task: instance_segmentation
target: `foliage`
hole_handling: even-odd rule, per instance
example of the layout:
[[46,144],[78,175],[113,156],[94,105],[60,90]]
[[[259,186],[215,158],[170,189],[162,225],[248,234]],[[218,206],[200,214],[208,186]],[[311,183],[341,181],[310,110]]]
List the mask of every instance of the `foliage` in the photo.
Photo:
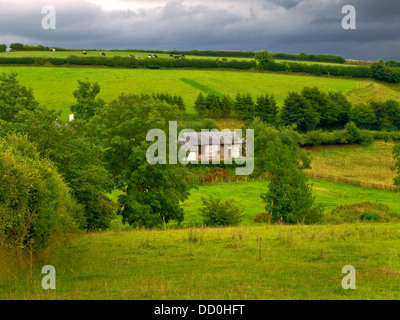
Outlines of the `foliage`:
[[376,130],[389,131],[398,131],[400,128],[400,103],[396,101],[390,100],[386,100],[388,101],[383,101],[379,102],[371,101],[370,105],[373,109],[376,117],[375,128]]
[[165,102],[171,105],[177,105],[180,111],[185,112],[186,108],[186,106],[181,96],[176,95],[172,96],[172,94],[166,93],[158,93],[154,94],[153,92],[152,97],[155,99],[157,99],[163,102]]
[[255,108],[255,104],[253,99],[251,95],[249,94],[243,94],[237,93],[236,97],[235,98],[234,106],[235,114],[245,120],[248,119],[252,119],[254,118]]
[[204,207],[201,208],[199,214],[203,217],[203,221],[204,225],[209,226],[237,226],[241,221],[243,213],[238,207],[234,205],[232,200],[228,200],[223,203],[221,199],[210,196],[207,198],[202,197],[202,202]]
[[316,110],[313,107],[310,101],[297,92],[290,92],[284,102],[284,105],[281,110],[280,115],[280,119],[283,125],[287,126],[292,125],[296,125],[298,130],[302,132],[305,132],[316,129],[317,125],[318,125],[320,120],[320,116]]
[[354,122],[357,126],[358,127],[362,129],[372,129],[375,127],[377,119],[373,108],[369,104],[365,104],[361,103],[362,104],[357,104],[353,106],[350,112],[350,120]]
[[273,54],[274,59],[285,60],[289,60],[310,61],[320,62],[339,63],[345,63],[345,59],[344,58],[340,56],[330,55],[308,55],[304,53],[301,53],[297,55],[295,54],[275,53],[277,54]]
[[256,109],[255,114],[257,116],[263,121],[267,123],[272,125],[276,124],[278,113],[278,109],[276,101],[274,95],[270,95],[266,94],[265,96],[258,96],[255,108]]
[[21,43],[11,43],[10,48],[11,50],[18,51],[22,51],[24,47],[25,46]]
[[36,248],[45,246],[50,236],[75,229],[75,220],[81,220],[83,213],[82,208],[76,204],[67,186],[51,161],[41,157],[35,146],[29,142],[27,136],[11,135],[0,140],[0,185],[0,241],[13,247],[24,248],[30,243]]
[[382,61],[378,62],[371,65],[370,73],[370,77],[374,79],[383,81],[388,82],[396,83],[400,82],[400,70],[392,68],[388,66]]
[[255,59],[258,64],[258,68],[262,69],[266,69],[269,63],[274,62],[272,55],[267,51],[260,51],[255,53]]
[[92,117],[99,112],[100,109],[104,107],[105,103],[102,99],[96,99],[96,97],[100,92],[100,87],[98,83],[93,83],[81,81],[78,81],[78,89],[73,92],[74,97],[77,101],[77,103],[71,106],[71,110],[74,114],[75,119],[80,119],[88,121]]
[[29,110],[31,111],[37,108],[38,104],[33,95],[32,90],[20,85],[17,79],[17,74],[12,73],[10,74],[0,74],[0,120],[9,121],[13,120],[13,119],[17,113],[23,110]]
[[[15,133],[27,134],[30,141],[34,142],[40,155],[48,157],[55,165],[68,184],[74,197],[85,209],[85,219],[78,220],[79,228],[100,229],[107,228],[116,210],[115,206],[104,192],[111,192],[114,188],[113,179],[103,165],[102,160],[102,146],[93,142],[87,133],[86,121],[77,120],[67,125],[58,123],[58,113],[41,107],[37,107],[31,91],[20,86],[14,76],[7,87],[8,92],[14,92],[13,96],[18,97],[24,94],[30,99],[23,99],[28,106],[19,107],[12,118],[8,117],[7,121],[0,122],[0,135]],[[16,104],[12,99],[8,99],[9,103]],[[26,91],[31,94],[26,95]]]
[[229,96],[223,96],[221,99],[218,95],[212,94],[208,94],[206,97],[200,92],[194,103],[194,108],[198,114],[202,117],[217,118],[230,117],[233,107],[233,103]]
[[6,52],[7,48],[7,45],[5,44],[0,44],[0,52]]
[[152,143],[146,140],[147,133],[152,129],[162,129],[168,136],[169,128],[169,121],[179,120],[182,116],[181,111],[174,105],[170,105],[154,99],[132,95],[121,95],[118,99],[113,101],[106,106],[102,112],[95,116],[89,124],[93,128],[93,133],[106,148],[104,155],[108,170],[113,176],[119,189],[125,193],[119,197],[123,221],[135,226],[160,227],[171,220],[182,221],[184,213],[179,204],[189,196],[188,191],[191,185],[187,179],[188,175],[187,169],[182,164],[172,165],[157,164],[152,165],[147,162],[146,156],[147,150]]
[[280,131],[272,127],[267,126],[257,119],[248,127],[255,129],[255,174],[266,173],[269,181],[268,191],[260,196],[266,204],[266,211],[271,214],[271,220],[275,222],[282,221],[288,223],[316,223],[320,221],[322,217],[322,208],[314,204],[314,198],[311,193],[312,189],[308,183],[306,175],[302,170],[310,167],[310,160],[306,152],[300,149],[301,136],[291,129],[283,129]]

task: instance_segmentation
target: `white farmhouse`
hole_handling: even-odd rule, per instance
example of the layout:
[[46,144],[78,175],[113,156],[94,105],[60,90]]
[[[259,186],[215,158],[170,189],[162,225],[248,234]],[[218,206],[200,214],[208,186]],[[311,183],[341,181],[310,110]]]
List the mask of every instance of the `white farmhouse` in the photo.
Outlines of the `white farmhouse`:
[[189,153],[186,159],[188,161],[208,161],[212,160],[229,161],[233,159],[242,157],[242,145],[246,141],[238,136],[235,131],[205,131],[201,132],[189,132],[181,133],[180,140],[177,141],[184,146],[182,147],[187,149]]

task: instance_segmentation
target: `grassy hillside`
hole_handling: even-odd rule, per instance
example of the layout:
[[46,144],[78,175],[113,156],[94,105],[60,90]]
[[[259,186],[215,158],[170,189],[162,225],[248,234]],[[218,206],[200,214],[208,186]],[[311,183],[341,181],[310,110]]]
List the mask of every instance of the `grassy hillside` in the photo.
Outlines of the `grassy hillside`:
[[[199,229],[160,231],[139,231],[124,233],[89,234],[64,244],[54,253],[41,258],[33,270],[32,286],[28,287],[29,269],[1,270],[0,275],[0,299],[261,299],[400,299],[400,224],[359,224],[333,226],[267,226],[214,229]],[[57,269],[57,289],[46,291],[41,288],[41,266],[50,264]],[[356,290],[345,290],[340,286],[344,275],[340,273],[344,265],[353,265],[356,269]]]
[[67,120],[70,105],[74,102],[72,92],[77,88],[77,80],[83,80],[98,81],[102,89],[100,97],[106,100],[110,100],[117,97],[121,93],[138,93],[167,92],[181,95],[188,107],[188,112],[194,113],[193,102],[200,92],[206,93],[227,94],[234,98],[237,92],[249,93],[255,96],[267,93],[272,93],[276,96],[278,103],[282,104],[288,92],[294,90],[300,90],[305,86],[317,86],[326,91],[331,90],[341,91],[349,94],[350,100],[354,96],[359,97],[358,91],[377,87],[382,93],[380,98],[389,97],[400,100],[400,85],[392,86],[367,81],[294,75],[285,75],[269,73],[261,73],[222,71],[165,70],[112,69],[98,68],[56,68],[34,67],[0,67],[0,72],[15,72],[19,74],[19,79],[22,84],[32,87],[38,100],[47,107],[63,111],[62,119]]

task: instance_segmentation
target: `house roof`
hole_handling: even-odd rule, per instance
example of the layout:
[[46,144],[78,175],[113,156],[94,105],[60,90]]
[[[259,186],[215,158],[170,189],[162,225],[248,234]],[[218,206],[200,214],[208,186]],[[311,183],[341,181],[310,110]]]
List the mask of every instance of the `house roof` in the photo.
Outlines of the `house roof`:
[[203,132],[184,132],[180,134],[180,138],[177,142],[181,144],[186,144],[187,147],[193,149],[199,146],[208,145],[215,145],[242,144],[245,140],[237,135],[235,131],[207,131]]

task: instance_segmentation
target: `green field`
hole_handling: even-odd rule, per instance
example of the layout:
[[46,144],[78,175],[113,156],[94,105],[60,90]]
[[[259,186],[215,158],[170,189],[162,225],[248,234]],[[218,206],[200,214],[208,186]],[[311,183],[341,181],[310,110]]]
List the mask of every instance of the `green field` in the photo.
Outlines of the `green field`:
[[400,101],[400,85],[392,86],[371,81],[295,75],[286,75],[270,73],[222,71],[174,70],[115,69],[103,68],[28,67],[0,67],[0,73],[7,72],[15,72],[19,74],[19,79],[22,84],[33,88],[34,93],[39,102],[49,108],[63,111],[62,119],[67,121],[70,105],[74,103],[72,92],[77,88],[77,80],[98,81],[102,89],[100,97],[106,100],[114,99],[123,92],[128,93],[142,93],[165,92],[181,95],[187,105],[188,113],[194,113],[193,103],[200,92],[206,93],[225,94],[229,95],[233,98],[238,92],[251,94],[255,96],[267,93],[273,93],[276,97],[279,104],[281,104],[289,91],[300,90],[305,86],[317,86],[326,91],[331,90],[351,93],[350,100],[353,96],[359,101],[359,91],[368,91],[375,95],[374,91],[378,90],[381,94],[377,97],[382,99],[389,97]]
[[[192,190],[190,198],[183,205],[185,212],[185,219],[183,225],[192,225],[196,223],[201,223],[202,219],[198,214],[199,209],[202,205],[201,197],[205,197],[213,195],[224,200],[233,200],[237,206],[241,208],[245,214],[243,218],[243,225],[250,225],[255,224],[254,219],[255,215],[259,213],[265,212],[265,206],[259,195],[267,191],[267,183],[262,181],[252,181],[247,183],[243,182],[227,184],[228,183],[221,183],[202,185],[196,190]],[[344,184],[321,180],[309,180],[313,186],[313,193],[316,198],[316,202],[322,204],[327,212],[331,210],[336,206],[342,204],[355,204],[367,201],[382,203],[388,205],[392,211],[400,214],[400,196],[398,193],[378,190],[373,190]]]
[[[294,226],[270,225],[217,229],[195,229],[160,231],[136,231],[124,233],[111,233],[89,234],[61,243],[56,251],[39,258],[32,271],[32,284],[29,288],[29,268],[8,270],[0,274],[0,299],[155,299],[159,300],[200,299],[256,299],[260,300],[279,299],[400,299],[400,224],[358,224],[333,226]],[[53,265],[56,269],[57,279],[57,289],[45,291],[41,287],[41,267],[45,265]],[[344,290],[340,284],[344,276],[341,271],[346,264],[356,267],[356,290]]]

